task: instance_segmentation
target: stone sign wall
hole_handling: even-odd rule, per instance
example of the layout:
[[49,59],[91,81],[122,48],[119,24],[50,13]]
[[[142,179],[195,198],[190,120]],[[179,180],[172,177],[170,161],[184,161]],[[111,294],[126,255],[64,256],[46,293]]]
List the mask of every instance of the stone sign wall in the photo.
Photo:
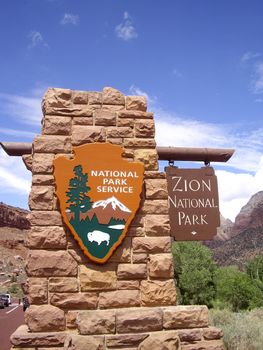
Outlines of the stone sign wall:
[[[147,112],[146,98],[139,96],[126,96],[112,88],[104,88],[102,92],[75,91],[51,88],[45,94],[42,105],[44,116],[42,122],[42,135],[35,137],[32,156],[24,156],[25,163],[32,172],[32,187],[29,199],[31,228],[27,236],[26,244],[29,249],[26,266],[28,278],[27,289],[31,305],[25,313],[25,325],[18,328],[11,338],[13,348],[33,349],[104,350],[109,349],[152,350],[179,349],[183,350],[206,349],[223,350],[221,330],[208,326],[208,311],[206,306],[176,306],[176,289],[173,274],[173,262],[171,252],[171,242],[167,200],[167,186],[165,174],[158,172],[158,159],[155,140],[155,127],[152,113]],[[123,159],[144,163],[144,187],[140,208],[130,226],[126,237],[105,265],[99,265],[88,260],[74,240],[62,220],[56,196],[53,172],[53,159],[62,155],[72,158],[72,147],[93,142],[118,144],[124,148]]]

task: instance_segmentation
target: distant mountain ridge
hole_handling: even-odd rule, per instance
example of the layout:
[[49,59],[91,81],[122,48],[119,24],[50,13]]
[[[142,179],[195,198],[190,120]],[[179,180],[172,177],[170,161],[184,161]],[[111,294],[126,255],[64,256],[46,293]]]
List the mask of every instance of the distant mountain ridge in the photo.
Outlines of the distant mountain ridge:
[[257,255],[263,253],[263,191],[260,191],[252,196],[246,205],[242,207],[241,211],[237,216],[234,224],[224,219],[221,221],[221,227],[217,235],[216,240],[208,242],[204,242],[208,247],[212,249],[215,260],[219,265],[225,265],[225,266],[233,264],[242,267],[247,261],[252,259]]
[[1,202],[0,203],[0,227],[14,227],[20,229],[29,229],[30,227],[30,223],[26,217],[29,212],[27,210],[15,207],[10,206]]
[[27,249],[24,244],[26,230],[30,228],[30,223],[26,217],[29,211],[1,203],[0,204],[0,290],[6,290],[13,284],[12,280],[16,279],[18,284],[24,282],[26,278],[24,269],[26,254],[27,256]]
[[260,191],[253,195],[245,206],[242,207],[240,212],[236,217],[234,225],[232,229],[232,237],[237,235],[244,231],[244,230],[249,228],[254,229],[258,228],[259,227],[263,227],[263,191]]

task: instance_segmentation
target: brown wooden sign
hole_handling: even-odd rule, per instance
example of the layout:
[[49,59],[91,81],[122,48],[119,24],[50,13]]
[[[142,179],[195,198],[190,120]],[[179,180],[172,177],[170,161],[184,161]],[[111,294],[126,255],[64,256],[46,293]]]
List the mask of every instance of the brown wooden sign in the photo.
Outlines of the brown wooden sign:
[[168,204],[171,229],[171,235],[175,237],[175,240],[184,241],[191,240],[211,240],[216,235],[218,226],[220,226],[220,218],[217,181],[213,167],[205,167],[198,169],[181,169],[174,167],[165,167],[168,185]]
[[125,237],[129,226],[140,204],[143,180],[144,167],[142,163],[136,162],[131,162],[122,158],[123,149],[119,146],[106,143],[92,143],[72,148],[75,155],[71,159],[66,156],[59,156],[54,161],[54,172],[56,183],[56,194],[59,200],[61,213],[64,221],[68,227],[81,248],[90,259],[98,263],[105,263],[110,257],[114,251],[121,243]]

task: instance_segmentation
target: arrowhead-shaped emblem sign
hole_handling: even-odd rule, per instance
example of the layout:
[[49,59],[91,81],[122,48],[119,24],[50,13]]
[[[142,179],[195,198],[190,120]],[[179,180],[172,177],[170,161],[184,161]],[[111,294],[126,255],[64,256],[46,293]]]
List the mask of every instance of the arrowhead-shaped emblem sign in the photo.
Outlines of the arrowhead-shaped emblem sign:
[[75,156],[71,159],[65,156],[59,156],[54,161],[54,173],[56,184],[56,194],[59,200],[61,214],[65,223],[68,227],[81,248],[90,259],[98,263],[105,263],[110,257],[114,251],[122,242],[127,232],[128,228],[138,209],[140,204],[140,197],[142,189],[144,167],[142,163],[132,163],[122,158],[123,149],[119,146],[106,143],[95,143],[74,147]]

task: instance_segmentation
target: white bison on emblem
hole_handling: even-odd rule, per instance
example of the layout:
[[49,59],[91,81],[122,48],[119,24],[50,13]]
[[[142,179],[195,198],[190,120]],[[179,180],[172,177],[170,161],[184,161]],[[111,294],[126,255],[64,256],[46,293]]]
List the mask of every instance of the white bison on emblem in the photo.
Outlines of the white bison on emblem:
[[94,241],[98,243],[99,246],[103,241],[107,242],[107,246],[108,244],[109,246],[110,236],[109,234],[102,231],[96,230],[95,230],[91,232],[88,232],[87,236],[89,241],[92,242]]

